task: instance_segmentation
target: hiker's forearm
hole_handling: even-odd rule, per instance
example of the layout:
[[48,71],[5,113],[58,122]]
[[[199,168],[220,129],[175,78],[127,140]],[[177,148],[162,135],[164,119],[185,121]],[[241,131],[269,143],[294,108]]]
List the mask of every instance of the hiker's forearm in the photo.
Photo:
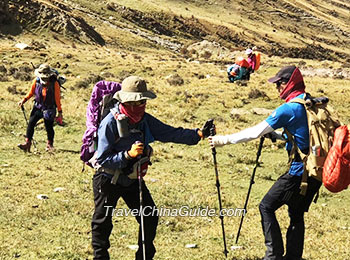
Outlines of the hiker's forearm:
[[265,120],[260,123],[250,128],[245,129],[237,133],[236,133],[229,135],[220,136],[220,135],[216,136],[212,136],[215,143],[222,145],[230,144],[234,144],[243,142],[247,142],[254,139],[258,138],[266,134],[274,131],[274,130]]

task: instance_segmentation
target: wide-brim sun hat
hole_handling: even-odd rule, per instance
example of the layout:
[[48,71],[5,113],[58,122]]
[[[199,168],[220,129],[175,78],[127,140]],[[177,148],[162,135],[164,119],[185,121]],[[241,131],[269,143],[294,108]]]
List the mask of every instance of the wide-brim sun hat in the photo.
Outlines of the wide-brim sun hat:
[[44,63],[45,64],[41,64],[34,72],[34,75],[40,78],[48,78],[54,74],[54,73],[49,65]]
[[153,99],[157,97],[153,92],[147,90],[147,85],[145,81],[145,80],[140,77],[136,76],[129,76],[123,80],[121,90],[115,93],[113,97],[115,99],[116,99],[122,103],[134,101],[146,100]]

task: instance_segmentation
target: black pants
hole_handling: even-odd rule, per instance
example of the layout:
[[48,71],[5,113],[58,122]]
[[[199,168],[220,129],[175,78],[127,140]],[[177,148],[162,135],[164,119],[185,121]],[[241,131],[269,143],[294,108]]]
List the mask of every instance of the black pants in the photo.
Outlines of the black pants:
[[[26,136],[29,140],[32,140],[33,138],[34,133],[34,129],[38,121],[42,118],[43,118],[43,114],[42,111],[34,106],[31,112],[28,125],[27,127]],[[54,121],[52,120],[46,120],[44,119],[45,128],[47,133],[47,140],[53,143],[54,137],[54,127],[53,129]]]
[[322,183],[313,178],[309,177],[307,193],[305,196],[300,195],[300,190],[301,176],[293,176],[286,173],[278,179],[263,198],[259,206],[261,217],[263,231],[265,238],[266,251],[264,260],[278,260],[282,259],[284,252],[283,241],[279,224],[276,218],[275,211],[283,205],[287,205],[290,221],[286,236],[286,254],[283,259],[294,260],[301,259],[303,252],[305,227],[304,222],[304,212],[307,212],[315,194],[316,194]]
[[[93,178],[93,186],[95,209],[92,219],[92,245],[94,252],[94,259],[110,259],[109,257],[108,248],[110,247],[109,238],[113,227],[112,220],[112,208],[114,209],[119,198],[122,197],[125,202],[130,209],[139,209],[140,207],[138,181],[136,181],[128,187],[124,187],[119,185],[115,185],[111,184],[111,179],[100,173],[96,173]],[[146,260],[152,260],[156,251],[153,242],[156,235],[156,231],[158,223],[158,216],[150,214],[155,207],[155,205],[150,193],[144,182],[142,183],[143,201],[144,207],[146,207],[144,219],[145,242]],[[141,224],[139,230],[138,242],[139,248],[134,259],[142,260],[143,256],[141,232]],[[141,220],[139,215],[135,218],[139,224]],[[108,214],[106,214],[107,208],[108,210]]]

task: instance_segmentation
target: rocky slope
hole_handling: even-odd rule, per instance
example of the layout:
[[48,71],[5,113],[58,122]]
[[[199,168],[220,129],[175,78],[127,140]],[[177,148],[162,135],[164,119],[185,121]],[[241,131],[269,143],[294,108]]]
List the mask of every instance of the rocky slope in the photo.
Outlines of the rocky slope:
[[[118,1],[108,2],[90,1],[90,5],[81,6],[78,1],[68,0],[63,1],[55,0],[5,0],[0,6],[0,22],[4,25],[10,16],[13,22],[19,25],[22,31],[27,30],[35,33],[48,32],[55,33],[85,43],[103,45],[107,43],[102,32],[118,27],[145,38],[151,42],[177,52],[188,55],[186,48],[189,44],[205,40],[218,43],[230,49],[243,49],[249,46],[255,45],[265,54],[286,57],[326,60],[350,61],[350,2],[343,0],[308,1],[265,1],[259,0],[245,1],[216,0],[218,1],[203,0],[189,1],[188,6],[207,13],[200,15],[193,14],[189,16],[177,11],[167,11],[161,6],[145,9],[125,6],[117,3]],[[209,17],[211,9],[217,13],[217,22]],[[184,11],[191,11],[186,6]],[[100,26],[97,31],[96,25]]]

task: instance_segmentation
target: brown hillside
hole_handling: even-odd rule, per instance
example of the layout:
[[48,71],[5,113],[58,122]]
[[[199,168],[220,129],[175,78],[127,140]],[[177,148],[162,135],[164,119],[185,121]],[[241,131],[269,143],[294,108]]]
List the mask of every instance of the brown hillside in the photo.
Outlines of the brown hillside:
[[240,50],[250,46],[256,46],[263,52],[267,54],[285,57],[315,59],[320,60],[350,60],[350,4],[347,0],[305,1],[264,1],[260,0],[250,1],[210,0],[176,1],[147,1],[137,4],[138,1],[111,1],[107,2],[95,1],[82,2],[77,0],[60,1],[56,0],[34,0],[30,1],[18,0],[9,0],[9,9],[4,1],[0,8],[0,20],[4,24],[8,16],[12,16],[12,21],[19,24],[22,30],[30,31],[36,34],[48,31],[86,43],[92,43],[102,45],[113,43],[107,38],[110,30],[122,29],[139,36],[157,45],[163,43],[163,46],[177,52],[192,43],[204,40],[214,41],[232,50]]

